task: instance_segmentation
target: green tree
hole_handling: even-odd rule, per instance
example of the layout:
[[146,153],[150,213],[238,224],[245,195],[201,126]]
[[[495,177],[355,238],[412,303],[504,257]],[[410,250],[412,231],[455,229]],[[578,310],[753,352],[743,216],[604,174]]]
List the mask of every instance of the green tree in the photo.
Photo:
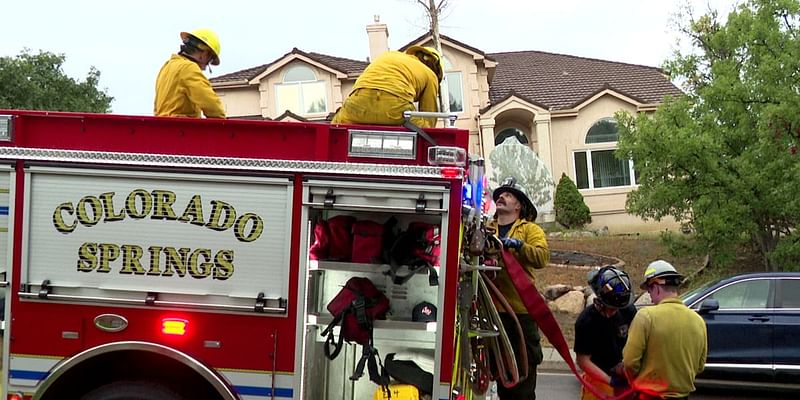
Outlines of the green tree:
[[678,53],[664,65],[671,78],[684,82],[686,95],[669,99],[652,115],[633,115],[618,113],[621,134],[617,156],[632,158],[640,187],[629,195],[626,205],[630,213],[657,220],[670,215],[695,233],[694,240],[721,265],[730,265],[741,245],[750,245],[761,254],[766,270],[797,269],[800,252],[797,225],[800,214],[800,163],[796,154],[800,135],[800,36],[800,3],[796,0],[749,0],[740,5],[723,21],[713,12],[698,18],[690,18],[683,30],[695,47],[687,54]]
[[55,54],[41,50],[37,55],[25,50],[15,57],[0,57],[0,108],[57,111],[92,112],[105,113],[110,111],[113,98],[104,91],[97,88],[100,72],[92,66],[84,81],[78,81],[66,75],[62,68],[66,58],[63,54]]
[[583,198],[573,181],[565,174],[563,174],[556,188],[554,203],[554,207],[556,215],[556,221],[568,228],[580,228],[591,222],[590,210],[585,203]]

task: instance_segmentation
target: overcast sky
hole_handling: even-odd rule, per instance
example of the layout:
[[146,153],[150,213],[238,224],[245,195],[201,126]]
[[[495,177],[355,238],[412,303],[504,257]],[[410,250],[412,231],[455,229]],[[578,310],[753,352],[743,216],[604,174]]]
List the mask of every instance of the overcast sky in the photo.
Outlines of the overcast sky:
[[[100,86],[115,98],[112,107],[114,113],[151,115],[155,77],[162,64],[179,46],[179,31],[205,27],[215,30],[221,39],[221,65],[213,69],[211,77],[271,62],[296,47],[304,51],[365,60],[369,52],[365,28],[376,14],[389,27],[389,48],[399,48],[428,30],[427,19],[417,0],[230,0],[226,1],[120,0],[18,0],[3,2],[0,27],[0,56],[15,56],[24,48],[66,54],[64,69],[69,76],[83,80],[92,65],[101,72]],[[654,66],[660,66],[673,52],[678,35],[674,27],[673,16],[687,1],[702,11],[709,6],[728,12],[736,0],[450,0],[440,25],[442,33],[488,53],[521,50],[536,50]]]

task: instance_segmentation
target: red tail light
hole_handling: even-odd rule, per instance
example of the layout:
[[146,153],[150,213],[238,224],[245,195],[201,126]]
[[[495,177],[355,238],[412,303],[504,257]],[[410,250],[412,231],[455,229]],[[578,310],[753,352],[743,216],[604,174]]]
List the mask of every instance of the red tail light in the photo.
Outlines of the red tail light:
[[452,179],[462,176],[463,172],[463,168],[457,167],[442,167],[441,172],[441,174],[443,178]]
[[186,333],[186,329],[189,321],[184,319],[176,318],[166,318],[162,320],[162,325],[161,329],[162,333],[167,335],[184,336]]

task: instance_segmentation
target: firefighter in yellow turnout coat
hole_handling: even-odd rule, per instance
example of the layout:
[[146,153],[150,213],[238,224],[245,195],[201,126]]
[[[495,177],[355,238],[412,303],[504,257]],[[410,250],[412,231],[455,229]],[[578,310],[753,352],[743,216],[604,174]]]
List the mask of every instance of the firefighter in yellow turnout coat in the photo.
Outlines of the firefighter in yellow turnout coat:
[[225,113],[223,104],[202,71],[210,64],[219,65],[220,44],[217,36],[213,31],[206,29],[199,29],[190,33],[182,32],[181,36],[183,43],[178,54],[173,54],[167,62],[162,66],[156,81],[156,92],[154,104],[154,114],[158,116],[172,116],[201,117],[201,113],[210,118],[225,118]]
[[[353,90],[333,119],[331,123],[339,124],[403,125],[403,111],[415,111],[414,102],[418,102],[420,111],[436,112],[438,108],[439,83],[443,77],[443,67],[441,55],[433,47],[411,46],[406,52],[390,51],[384,53],[371,62],[355,82]],[[423,129],[435,126],[435,119],[412,118],[412,122]]]
[[[535,222],[537,211],[524,187],[516,183],[515,178],[508,178],[492,193],[497,209],[494,219],[487,223],[487,228],[495,230],[504,247],[508,249],[525,270],[532,284],[535,284],[534,269],[544,268],[549,262],[550,254],[544,231]],[[493,280],[512,308],[522,328],[526,345],[529,372],[527,378],[510,389],[498,383],[498,393],[500,400],[531,400],[536,398],[535,390],[537,377],[536,368],[542,361],[543,357],[538,326],[534,320],[528,313],[504,265]],[[509,327],[514,325],[512,316],[505,312],[501,312],[500,317],[504,326]],[[520,343],[515,329],[506,329],[511,343]]]

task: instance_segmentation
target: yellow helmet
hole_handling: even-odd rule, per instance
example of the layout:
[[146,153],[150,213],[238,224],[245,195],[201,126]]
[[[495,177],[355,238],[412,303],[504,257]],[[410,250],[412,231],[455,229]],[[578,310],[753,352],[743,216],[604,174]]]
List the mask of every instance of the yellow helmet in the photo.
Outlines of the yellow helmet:
[[416,57],[434,72],[439,80],[442,81],[444,72],[444,66],[443,59],[439,52],[434,47],[426,47],[415,45],[408,48],[405,53]]
[[189,37],[193,37],[202,42],[213,54],[212,60],[209,62],[213,65],[219,65],[220,61],[219,57],[221,49],[220,43],[218,37],[215,32],[209,29],[197,29],[191,32],[181,32],[180,35],[181,39],[185,42]]

